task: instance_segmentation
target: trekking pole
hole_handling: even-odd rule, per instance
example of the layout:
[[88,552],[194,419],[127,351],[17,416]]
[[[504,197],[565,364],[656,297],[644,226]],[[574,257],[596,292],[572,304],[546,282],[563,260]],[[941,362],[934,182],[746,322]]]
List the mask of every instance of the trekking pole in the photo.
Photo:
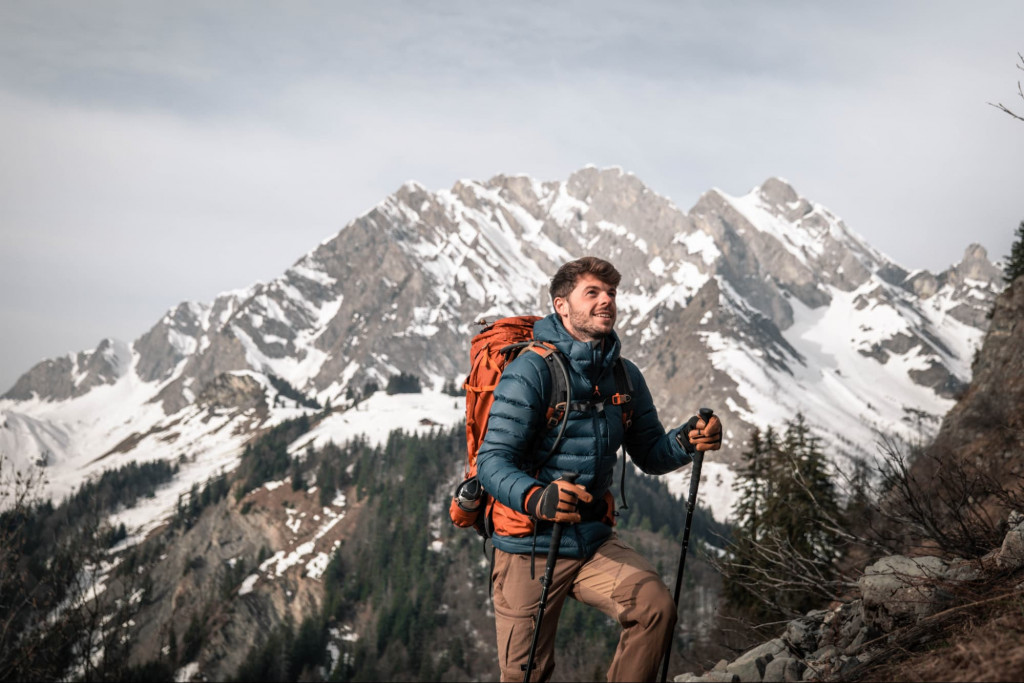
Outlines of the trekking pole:
[[[695,507],[704,453],[700,451],[694,451],[689,494],[687,502],[687,514],[684,527],[680,558],[676,575],[674,599],[675,606],[677,613],[681,589],[682,579],[687,553],[692,520]],[[664,658],[660,681],[666,683],[673,637],[670,635]],[[709,408],[701,408],[698,412],[701,419],[707,424],[713,414],[713,410]]]
[[[546,607],[549,588],[552,581],[564,525],[560,523],[555,523],[552,532],[551,540],[544,574],[541,580],[542,589],[538,611],[535,620],[535,628],[529,652],[524,678],[524,683],[529,683],[534,665],[534,657],[541,625]],[[570,483],[574,483],[579,474],[571,472],[563,472],[561,478]]]

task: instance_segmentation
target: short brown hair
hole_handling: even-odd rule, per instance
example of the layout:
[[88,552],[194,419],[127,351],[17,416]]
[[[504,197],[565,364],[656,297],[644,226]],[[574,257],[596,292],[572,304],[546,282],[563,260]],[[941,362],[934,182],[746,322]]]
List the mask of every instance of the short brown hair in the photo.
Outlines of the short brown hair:
[[551,281],[549,292],[553,302],[555,298],[566,298],[573,291],[579,278],[586,274],[591,274],[604,283],[617,288],[621,280],[621,275],[611,263],[595,256],[586,256],[566,263],[560,267]]

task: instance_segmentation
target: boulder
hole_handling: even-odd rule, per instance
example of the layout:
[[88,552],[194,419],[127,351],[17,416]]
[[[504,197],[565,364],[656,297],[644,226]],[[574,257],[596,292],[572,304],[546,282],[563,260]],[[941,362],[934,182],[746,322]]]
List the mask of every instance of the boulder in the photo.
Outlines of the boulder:
[[[1018,569],[1024,565],[1024,522],[1018,522],[1017,525],[1010,529],[1004,538],[1003,542],[997,556],[996,561],[999,567],[1010,570],[1014,570]],[[1012,515],[1011,519],[1016,520]]]
[[861,601],[856,601],[849,605],[850,609],[846,611],[839,624],[838,634],[834,644],[841,650],[849,647],[864,629],[863,614],[861,607]]
[[762,681],[768,662],[764,657],[757,657],[752,659],[747,659],[742,662],[737,661],[730,664],[725,673],[736,675],[741,682],[753,681],[758,682]]
[[889,632],[899,625],[915,621],[939,610],[945,598],[939,582],[944,579],[948,564],[938,557],[923,557],[911,558],[897,555],[884,558],[866,568],[865,573],[858,582],[862,597],[863,618],[866,625],[875,626],[883,632]]
[[762,681],[767,665],[777,656],[788,651],[785,642],[780,638],[776,638],[760,645],[746,652],[726,667],[726,672],[738,675],[741,681]]
[[713,670],[702,675],[690,673],[682,674],[677,676],[672,680],[676,683],[740,683],[741,679],[738,675],[722,671],[717,671]]
[[699,680],[703,683],[739,683],[743,680],[738,675],[724,671],[712,671],[703,675]]
[[792,620],[788,625],[782,638],[797,655],[805,656],[819,648],[818,642],[821,624],[821,620],[815,620],[809,617]]
[[765,683],[780,683],[800,681],[803,673],[806,667],[802,662],[795,658],[786,656],[778,656],[767,664],[762,681]]
[[763,658],[767,662],[772,660],[775,656],[787,651],[786,643],[780,638],[775,638],[747,651],[735,660],[733,664],[740,664],[758,658]]

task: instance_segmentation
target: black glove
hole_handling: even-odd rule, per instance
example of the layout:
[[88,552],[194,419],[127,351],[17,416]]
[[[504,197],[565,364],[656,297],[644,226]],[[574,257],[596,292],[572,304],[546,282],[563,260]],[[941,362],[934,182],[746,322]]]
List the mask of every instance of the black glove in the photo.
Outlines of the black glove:
[[696,429],[697,424],[702,420],[699,416],[694,415],[685,423],[680,428],[676,435],[676,440],[686,453],[691,455],[696,452],[696,448],[689,438],[689,434]]
[[582,519],[577,510],[578,500],[589,504],[593,499],[592,495],[581,486],[563,479],[559,479],[552,482],[542,489],[537,487],[528,495],[525,507],[528,513],[535,518],[558,523],[577,523]]

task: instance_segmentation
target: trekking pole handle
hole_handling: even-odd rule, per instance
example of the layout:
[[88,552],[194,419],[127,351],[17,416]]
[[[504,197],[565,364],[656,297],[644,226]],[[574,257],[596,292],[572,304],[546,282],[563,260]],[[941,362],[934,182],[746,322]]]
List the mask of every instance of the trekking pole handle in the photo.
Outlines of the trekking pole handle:
[[[692,511],[696,503],[697,494],[702,466],[704,453],[700,451],[696,451],[693,455],[693,463],[691,471],[690,489],[687,504],[688,511]],[[701,419],[707,424],[713,414],[713,410],[705,407],[699,409],[698,413]]]
[[[541,578],[541,582],[545,596],[546,597],[547,588],[552,579],[552,573],[560,545],[560,541],[564,527],[562,523],[554,523],[552,530],[552,540],[549,552],[547,565],[545,573]],[[576,472],[563,472],[561,478],[570,483],[574,483],[580,474]]]

